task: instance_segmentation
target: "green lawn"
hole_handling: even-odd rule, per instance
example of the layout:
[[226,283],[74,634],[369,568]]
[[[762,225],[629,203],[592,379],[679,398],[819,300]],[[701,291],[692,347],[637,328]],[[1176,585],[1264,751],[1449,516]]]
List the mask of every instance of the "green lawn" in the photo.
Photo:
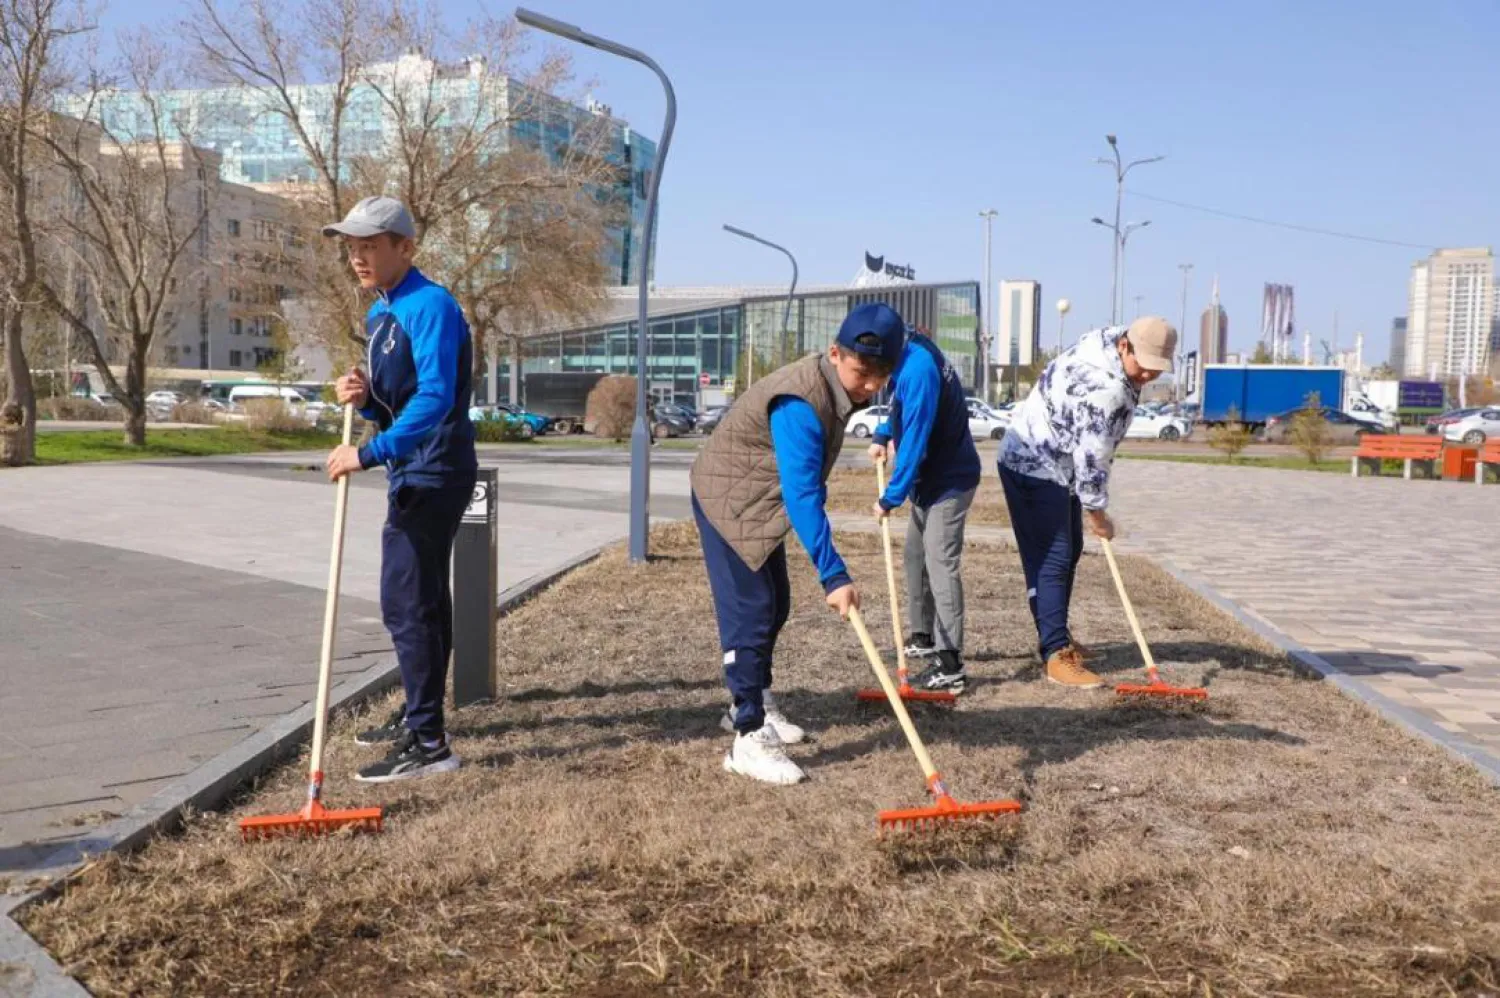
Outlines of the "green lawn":
[[315,450],[332,447],[338,440],[335,435],[310,428],[288,432],[263,432],[234,427],[205,429],[148,430],[144,447],[136,448],[125,444],[122,430],[104,430],[39,434],[36,441],[37,465],[51,465],[177,457],[195,457],[273,451]]

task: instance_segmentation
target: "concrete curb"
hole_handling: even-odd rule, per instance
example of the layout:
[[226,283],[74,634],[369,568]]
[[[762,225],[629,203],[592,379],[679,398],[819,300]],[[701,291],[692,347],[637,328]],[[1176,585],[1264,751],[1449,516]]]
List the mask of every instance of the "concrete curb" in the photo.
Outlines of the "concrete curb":
[[[43,883],[23,894],[0,897],[0,995],[4,998],[86,998],[88,992],[53,960],[50,954],[12,919],[17,912],[51,896],[94,855],[137,848],[154,836],[178,827],[186,809],[209,810],[219,805],[250,779],[291,755],[310,737],[315,706],[310,702],[267,726],[163,789],[121,817],[95,830],[89,836],[51,852],[32,876]],[[578,568],[593,561],[614,545],[605,545],[566,560],[563,564],[531,577],[505,590],[497,599],[496,618],[502,617]],[[330,695],[330,714],[352,706],[395,685],[400,675],[394,663],[380,663],[336,685]]]
[[1216,591],[1212,586],[1160,556],[1148,557],[1179,582],[1256,634],[1281,650],[1310,673],[1331,684],[1346,696],[1373,709],[1409,733],[1432,743],[1479,770],[1491,782],[1500,787],[1500,759],[1438,727],[1434,722],[1409,708],[1394,701],[1341,671],[1258,615],[1239,606]]

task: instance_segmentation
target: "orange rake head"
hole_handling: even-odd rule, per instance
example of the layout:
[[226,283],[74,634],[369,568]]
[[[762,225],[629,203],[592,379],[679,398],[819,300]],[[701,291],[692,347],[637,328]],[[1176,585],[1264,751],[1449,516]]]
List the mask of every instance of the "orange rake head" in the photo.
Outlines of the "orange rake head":
[[383,827],[383,810],[379,807],[342,810],[325,809],[319,800],[313,798],[300,812],[289,814],[249,817],[240,820],[239,825],[243,841],[247,842],[289,837],[302,838],[318,837],[331,834],[345,828],[351,828],[357,831],[380,832]]
[[945,794],[938,797],[934,805],[929,807],[880,811],[878,818],[880,831],[928,830],[954,822],[982,820],[995,820],[1021,812],[1023,808],[1020,802],[1013,800],[1004,800],[981,803],[960,803]]
[[[919,690],[906,683],[897,688],[897,693],[903,701],[953,704],[957,703],[957,695],[951,692]],[[883,690],[875,688],[857,690],[856,697],[862,701],[877,701],[885,704],[887,697]]]
[[1206,700],[1208,696],[1207,690],[1202,688],[1176,687],[1163,682],[1158,678],[1146,684],[1122,684],[1115,687],[1114,691],[1117,696],[1128,698],[1148,698],[1153,697],[1171,699]]

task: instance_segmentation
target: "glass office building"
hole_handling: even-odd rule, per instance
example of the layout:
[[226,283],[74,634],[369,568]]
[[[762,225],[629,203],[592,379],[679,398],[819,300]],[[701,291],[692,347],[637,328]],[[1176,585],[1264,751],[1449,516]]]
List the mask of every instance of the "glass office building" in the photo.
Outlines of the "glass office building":
[[[787,307],[786,295],[739,296],[736,289],[696,289],[692,295],[651,299],[648,324],[648,366],[652,396],[694,404],[745,385],[751,355],[755,356],[755,377],[809,353],[824,351],[833,341],[844,318],[855,305],[883,301],[897,310],[909,324],[927,330],[959,372],[965,385],[973,391],[978,357],[979,291],[977,282],[899,285],[864,289],[817,289],[794,296],[784,336],[781,332]],[[591,327],[545,333],[524,340],[519,354],[523,404],[525,374],[572,372],[635,373],[637,299],[621,295],[610,300],[611,319]],[[476,394],[507,400],[511,364],[503,358],[493,375],[476,384]]]
[[[431,82],[433,99],[448,118],[483,134],[507,115],[513,119],[494,129],[495,153],[503,152],[510,142],[551,149],[567,144],[578,129],[604,121],[610,134],[605,159],[623,168],[619,182],[609,193],[629,214],[610,234],[607,255],[613,282],[623,286],[637,282],[649,176],[656,163],[657,145],[611,115],[609,109],[592,101],[582,107],[542,94],[500,74],[490,74],[480,61],[465,61],[449,66],[411,53],[394,62],[370,67],[372,77]],[[315,183],[319,179],[288,119],[274,110],[272,97],[252,88],[218,88],[168,91],[158,95],[166,119],[197,146],[215,151],[221,158],[220,180],[233,183],[276,185],[276,193],[284,193],[284,185]],[[396,142],[396,124],[384,98],[372,85],[354,86],[343,114],[342,153],[345,163],[357,157],[386,155]],[[92,111],[116,136],[149,139],[154,132],[150,110],[137,92],[115,91],[103,96]],[[291,88],[313,143],[327,148],[334,93],[333,84],[308,84]],[[64,113],[82,114],[89,100],[79,96],[60,102]]]

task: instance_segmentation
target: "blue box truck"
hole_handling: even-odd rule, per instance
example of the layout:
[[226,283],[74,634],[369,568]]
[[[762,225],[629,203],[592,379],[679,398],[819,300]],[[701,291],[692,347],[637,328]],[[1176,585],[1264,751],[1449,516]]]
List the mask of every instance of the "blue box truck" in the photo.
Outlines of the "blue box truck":
[[1232,409],[1240,421],[1253,427],[1263,426],[1269,417],[1303,405],[1310,394],[1318,393],[1320,404],[1342,409],[1344,405],[1345,372],[1342,368],[1262,365],[1205,365],[1201,420],[1211,424],[1229,421]]

